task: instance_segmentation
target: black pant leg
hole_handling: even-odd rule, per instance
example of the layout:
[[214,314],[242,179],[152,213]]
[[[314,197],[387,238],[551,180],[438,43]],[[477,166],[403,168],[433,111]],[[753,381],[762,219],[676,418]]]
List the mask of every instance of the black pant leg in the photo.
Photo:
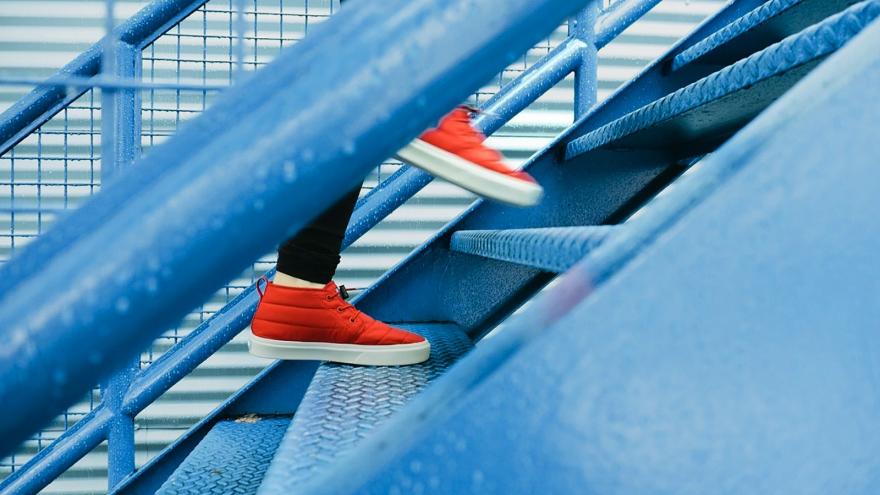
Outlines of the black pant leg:
[[340,261],[341,247],[349,221],[358,198],[360,186],[348,193],[294,236],[283,243],[278,250],[277,270],[285,274],[312,282],[325,284],[331,280]]
[[[340,261],[341,245],[360,190],[360,186],[348,193],[311,223],[281,245],[278,252],[277,271],[291,276],[312,282],[325,284],[331,280]],[[340,0],[341,5],[345,0]]]

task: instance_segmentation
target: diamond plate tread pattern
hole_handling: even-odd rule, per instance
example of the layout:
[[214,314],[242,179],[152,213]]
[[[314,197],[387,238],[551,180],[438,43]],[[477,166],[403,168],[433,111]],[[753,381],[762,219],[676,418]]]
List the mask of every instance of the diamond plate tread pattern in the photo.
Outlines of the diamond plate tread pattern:
[[673,59],[672,70],[676,70],[700,58],[724,44],[772,18],[781,14],[795,5],[805,2],[803,0],[770,0],[702,40],[679,54]]
[[857,34],[868,24],[880,15],[880,0],[868,0],[855,5],[844,11],[808,28],[740,61],[570,142],[566,150],[566,159],[570,159],[672,118],[769,78],[776,76],[834,52]]
[[428,361],[419,365],[370,367],[330,363],[323,363],[317,371],[272,462],[259,493],[291,493],[303,482],[353,447],[376,427],[391,416],[472,347],[471,341],[459,327],[449,324],[410,324],[400,326],[423,336],[431,342],[431,355]]
[[613,232],[621,228],[613,226],[586,226],[582,227],[565,227],[495,230],[456,231],[452,236],[450,246],[452,250],[484,257],[527,265],[543,270],[559,273],[567,270],[600,244]]
[[245,416],[234,420],[225,420],[217,423],[156,493],[164,495],[183,494],[255,494],[291,420],[290,416],[259,417],[255,416]]

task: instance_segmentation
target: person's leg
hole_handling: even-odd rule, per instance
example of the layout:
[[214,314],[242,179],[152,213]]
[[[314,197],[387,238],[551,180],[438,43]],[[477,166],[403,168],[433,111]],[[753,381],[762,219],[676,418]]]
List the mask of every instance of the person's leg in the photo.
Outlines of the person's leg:
[[360,186],[348,193],[295,235],[280,246],[276,274],[273,282],[257,283],[261,298],[251,325],[250,353],[263,357],[282,359],[324,360],[365,365],[402,365],[419,363],[429,358],[430,344],[421,336],[395,328],[373,319],[359,311],[343,299],[332,279],[340,259],[340,252],[349,220],[356,204]]
[[360,186],[348,193],[294,236],[283,243],[278,251],[277,274],[274,281],[277,285],[320,288],[330,282],[340,261],[341,247],[348,223],[358,198]]

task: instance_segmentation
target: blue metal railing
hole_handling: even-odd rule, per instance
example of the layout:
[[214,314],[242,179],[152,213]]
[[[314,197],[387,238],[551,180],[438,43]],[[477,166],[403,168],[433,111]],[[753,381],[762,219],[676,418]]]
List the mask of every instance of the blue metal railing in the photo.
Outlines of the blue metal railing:
[[[33,467],[45,474],[60,472],[109,435],[111,439],[111,486],[133,469],[133,440],[131,436],[131,421],[135,414],[246,326],[254,301],[252,290],[247,290],[228,306],[151,366],[137,373],[134,366],[112,381],[103,407],[99,406],[61,441],[67,448],[55,449],[48,455],[34,459]],[[619,2],[599,19],[597,33],[591,32],[597,8],[577,17],[571,28],[571,37],[484,105],[488,111],[478,119],[477,125],[489,134],[572,71],[582,74],[577,85],[577,111],[580,116],[595,100],[595,51],[656,2]],[[419,171],[403,168],[361,200],[346,240],[347,246],[431,180]],[[181,91],[207,92],[216,89],[208,85],[173,83],[146,84],[130,79],[134,72],[117,74],[116,78],[104,75],[92,85],[115,90],[104,96],[105,109],[115,106],[130,110],[134,109],[133,87],[154,91],[172,89],[179,95]],[[30,101],[54,101],[50,104],[28,106],[34,119],[10,125],[4,120],[0,126],[6,133],[5,150],[48,119],[58,106],[71,103],[54,91],[58,86],[43,86],[41,96]],[[118,147],[103,155],[116,157],[107,168],[123,163],[137,144],[128,138],[130,148]],[[109,129],[134,136],[130,118],[122,115],[115,120],[105,119],[105,125],[117,127]],[[71,76],[60,75],[52,84],[77,85],[83,82],[83,75],[78,73]],[[242,50],[238,48],[236,66],[242,67]],[[145,34],[145,40],[156,35],[154,31]],[[89,442],[71,442],[71,440],[87,438]],[[187,8],[202,2],[188,2]],[[52,254],[43,250],[41,258]],[[116,140],[112,140],[107,146],[116,146]],[[187,9],[179,9],[176,16]],[[244,36],[239,34],[239,44]]]

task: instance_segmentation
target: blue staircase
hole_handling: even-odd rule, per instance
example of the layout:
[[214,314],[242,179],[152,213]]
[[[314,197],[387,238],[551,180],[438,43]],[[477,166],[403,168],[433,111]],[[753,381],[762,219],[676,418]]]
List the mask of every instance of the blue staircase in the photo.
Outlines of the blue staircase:
[[[878,365],[880,344],[871,326],[878,316],[880,230],[867,206],[876,206],[876,119],[880,112],[880,0],[735,0],[605,101],[592,108],[525,165],[545,187],[547,197],[537,208],[519,209],[479,200],[356,299],[357,307],[373,316],[424,335],[432,344],[431,360],[417,366],[369,368],[328,363],[276,363],[174,445],[115,487],[116,493],[875,493],[880,486]],[[360,202],[346,243],[364,231],[362,220],[400,201],[385,195],[417,190],[426,180],[420,172],[405,169]],[[246,321],[253,307],[252,292],[227,307],[225,318]],[[364,8],[338,25],[348,33],[381,16]],[[467,87],[438,89],[432,81],[402,90],[444,98]],[[295,62],[251,86],[272,90]],[[298,53],[309,61],[331,40],[318,37]],[[366,149],[377,157],[409,136],[404,134]],[[377,136],[374,122],[344,137]],[[576,20],[594,23],[598,11],[586,9]],[[510,14],[510,40],[523,11]],[[423,98],[416,106],[441,113]],[[257,116],[276,118],[266,105]],[[214,143],[197,133],[214,155]]]

